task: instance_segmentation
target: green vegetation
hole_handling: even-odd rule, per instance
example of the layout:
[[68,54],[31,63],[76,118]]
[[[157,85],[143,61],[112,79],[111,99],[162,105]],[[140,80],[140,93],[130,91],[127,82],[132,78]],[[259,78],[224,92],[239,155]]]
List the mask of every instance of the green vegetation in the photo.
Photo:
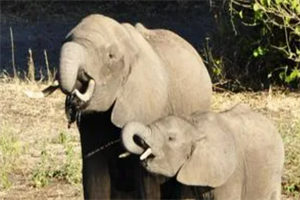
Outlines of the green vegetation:
[[[64,133],[60,133],[58,137],[51,142],[55,142],[54,143],[58,142],[59,144],[63,145],[64,151],[65,160],[62,165],[57,166],[53,165],[54,161],[54,156],[52,155],[45,149],[41,151],[41,156],[40,161],[36,169],[34,169],[32,177],[33,186],[38,187],[43,187],[48,185],[50,181],[56,180],[65,181],[71,184],[76,184],[80,183],[81,179],[81,172],[80,159],[79,155],[76,155],[74,149],[75,146],[70,139],[70,136]],[[42,146],[47,146],[47,142]]]
[[12,126],[10,126],[6,124],[1,123],[0,126],[0,163],[2,163],[0,168],[0,190],[4,189],[8,189],[12,184],[12,182],[10,177],[12,174],[14,169],[15,169],[18,159],[18,158],[22,152],[22,146],[18,138],[16,133],[12,130]]
[[[219,9],[215,14],[218,25],[218,31],[210,37],[208,42],[211,47],[206,46],[204,54],[211,69],[214,80],[221,84],[231,82],[229,89],[253,89],[255,90],[268,88],[272,85],[284,86],[286,88],[300,88],[300,4],[299,0],[256,0],[252,1],[244,0],[228,0],[224,11]],[[208,55],[209,50],[213,52]]]
[[55,175],[55,171],[53,170],[51,170],[51,161],[49,161],[48,155],[44,149],[42,152],[41,150],[41,160],[37,167],[33,172],[32,179],[34,183],[33,185],[36,187],[42,187],[48,185],[49,181],[49,179],[53,177]]
[[285,145],[285,171],[283,179],[283,190],[286,194],[299,198],[300,196],[300,161],[300,119],[299,117],[296,121],[291,120],[291,122],[281,122],[279,125],[279,129],[282,134],[284,143]]

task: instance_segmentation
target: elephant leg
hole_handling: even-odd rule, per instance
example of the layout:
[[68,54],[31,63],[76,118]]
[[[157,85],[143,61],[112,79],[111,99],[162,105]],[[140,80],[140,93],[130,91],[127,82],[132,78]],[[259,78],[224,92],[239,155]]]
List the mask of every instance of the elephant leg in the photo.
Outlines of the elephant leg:
[[[182,190],[181,184],[176,181],[176,178],[171,178],[166,181],[166,182],[161,185],[161,198],[164,199],[179,199],[186,196],[186,192]],[[189,197],[190,198],[191,194]]]
[[83,162],[82,170],[83,182],[84,198],[87,199],[110,199],[110,179],[108,167],[106,159],[104,155],[98,154],[88,159],[84,159]]
[[119,131],[110,121],[110,115],[109,111],[104,113],[96,113],[82,114],[80,118],[77,121],[77,125],[79,129],[81,142],[82,158],[83,156],[82,165],[83,187],[85,199],[111,199],[111,181],[109,169],[110,168],[109,163],[111,151],[101,151],[94,154],[88,157],[86,157],[89,153],[94,151],[104,145],[110,142],[119,138]]
[[136,181],[138,190],[138,198],[147,199],[160,199],[161,197],[160,189],[160,185],[158,177],[152,175],[148,172],[139,164],[137,166],[137,176],[138,180]]
[[[137,196],[135,190],[135,160],[131,155],[127,158],[121,159],[116,155],[110,162],[110,168],[109,166],[111,178],[111,198],[114,199],[137,199]],[[118,155],[125,151],[122,147],[122,151],[115,151],[119,153],[118,154]]]
[[206,186],[190,186],[191,189],[194,195],[195,199],[200,200],[213,200],[214,198],[213,191],[212,193],[213,188]]

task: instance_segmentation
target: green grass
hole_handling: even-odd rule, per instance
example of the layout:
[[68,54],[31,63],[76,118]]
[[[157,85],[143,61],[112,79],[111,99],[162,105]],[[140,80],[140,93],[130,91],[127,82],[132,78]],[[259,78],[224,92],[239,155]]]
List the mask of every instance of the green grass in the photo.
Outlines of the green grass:
[[11,180],[10,181],[10,176],[12,173],[15,167],[19,157],[22,151],[22,146],[18,138],[16,133],[11,129],[9,125],[5,124],[1,123],[3,124],[0,124],[0,163],[2,163],[0,169],[0,190],[3,189],[7,189],[13,184]]
[[291,120],[287,122],[283,121],[279,124],[279,130],[282,134],[285,147],[285,171],[283,179],[283,190],[287,195],[297,197],[299,200],[300,194],[300,159],[300,118],[295,120]]
[[41,156],[40,161],[38,165],[33,171],[32,179],[33,181],[33,186],[36,187],[43,187],[47,185],[48,185],[49,181],[53,176],[53,172],[54,172],[51,168],[49,157],[45,149],[41,151]]
[[[45,149],[41,151],[40,161],[38,165],[34,170],[32,176],[33,186],[38,188],[46,186],[52,181],[58,180],[61,181],[65,181],[71,184],[77,184],[81,182],[81,168],[80,157],[74,150],[75,145],[72,140],[71,136],[62,132],[55,138],[50,142],[63,145],[65,158],[63,164],[57,166],[53,164],[54,156],[49,152]],[[48,145],[45,143],[45,147]]]

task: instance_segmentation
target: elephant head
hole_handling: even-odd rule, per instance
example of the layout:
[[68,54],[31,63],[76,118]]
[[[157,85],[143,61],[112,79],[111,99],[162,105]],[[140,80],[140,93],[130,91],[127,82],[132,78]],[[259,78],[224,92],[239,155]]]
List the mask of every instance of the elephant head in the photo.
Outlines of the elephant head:
[[151,124],[146,126],[138,122],[130,122],[122,129],[122,138],[124,146],[130,153],[141,154],[140,158],[145,168],[150,172],[170,177],[176,176],[177,180],[182,183],[187,185],[216,187],[224,184],[233,173],[236,167],[236,155],[234,139],[228,134],[217,124],[212,122],[209,116],[201,117],[196,124],[191,120],[181,118],[173,116],[169,116]]
[[[149,121],[149,118],[156,118],[161,115],[167,96],[164,72],[157,73],[157,70],[162,70],[158,62],[160,60],[153,58],[148,60],[139,61],[140,54],[143,53],[135,42],[141,36],[137,36],[133,39],[130,31],[120,24],[112,19],[101,15],[92,15],[85,18],[68,34],[67,39],[61,49],[59,73],[59,83],[63,92],[68,95],[74,95],[81,100],[79,108],[82,111],[94,111],[103,112],[108,110],[114,105],[111,118],[114,124],[120,127],[125,123],[124,120],[133,120],[137,118],[143,121]],[[150,50],[147,55],[149,55],[155,56]],[[155,113],[159,116],[151,116],[151,112]],[[143,59],[147,59],[147,56],[143,56]],[[156,97],[151,96],[155,94]]]
[[130,62],[134,57],[136,50],[133,45],[124,41],[128,40],[128,33],[118,27],[118,23],[111,19],[103,16],[91,15],[79,23],[67,36],[67,42],[64,43],[61,49],[59,73],[59,81],[62,91],[67,94],[75,93],[78,98],[87,103],[87,110],[105,111],[110,107],[116,98],[118,92],[121,87],[122,83],[128,75],[130,67]]

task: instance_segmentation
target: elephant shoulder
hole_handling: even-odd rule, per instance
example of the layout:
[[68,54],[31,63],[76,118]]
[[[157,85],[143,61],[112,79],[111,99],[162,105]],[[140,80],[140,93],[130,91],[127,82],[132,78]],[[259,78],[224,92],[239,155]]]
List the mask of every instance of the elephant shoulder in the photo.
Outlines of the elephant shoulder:
[[135,26],[136,30],[140,32],[140,33],[144,35],[145,34],[146,34],[150,32],[151,33],[149,30],[149,29],[146,28],[143,24],[139,23],[135,24]]
[[222,118],[225,123],[229,126],[236,138],[239,138],[248,150],[248,151],[253,152],[265,151],[266,149],[270,150],[278,148],[276,146],[280,144],[281,140],[278,131],[272,121],[262,114],[256,111],[253,111],[248,105],[242,104],[238,104],[232,108],[222,113],[223,117]]
[[253,115],[254,115],[258,114],[251,110],[251,108],[247,105],[242,103],[238,103],[231,107],[219,113],[219,114],[225,121],[229,121],[229,124],[233,123],[233,121],[237,123],[242,123],[244,124],[248,122],[249,121],[253,121]]
[[219,113],[225,121],[228,121],[228,124],[233,124],[231,123],[237,122],[234,124],[239,124],[239,126],[242,126],[251,128],[250,130],[254,129],[256,127],[255,124],[257,124],[257,125],[262,123],[266,126],[271,126],[271,123],[269,119],[260,113],[257,112],[251,109],[250,106],[242,103],[238,103],[232,107],[220,113]]
[[238,118],[242,120],[245,125],[250,124],[254,126],[254,124],[258,124],[262,123],[266,125],[264,126],[272,126],[272,122],[267,117],[260,113],[251,109],[249,105],[241,103],[238,104],[234,106],[230,109],[224,112],[230,114],[232,117],[229,118]]
[[[136,28],[139,32],[149,44],[159,57],[163,63],[170,77],[169,96],[171,102],[172,114],[178,115],[179,114],[190,114],[198,110],[205,111],[209,110],[211,97],[212,93],[211,88],[211,81],[206,68],[201,58],[195,49],[184,39],[172,31],[163,29],[148,29],[141,25],[136,25]],[[186,84],[179,84],[183,82]]]
[[129,23],[122,23],[121,25],[126,29],[132,31],[136,29]]

